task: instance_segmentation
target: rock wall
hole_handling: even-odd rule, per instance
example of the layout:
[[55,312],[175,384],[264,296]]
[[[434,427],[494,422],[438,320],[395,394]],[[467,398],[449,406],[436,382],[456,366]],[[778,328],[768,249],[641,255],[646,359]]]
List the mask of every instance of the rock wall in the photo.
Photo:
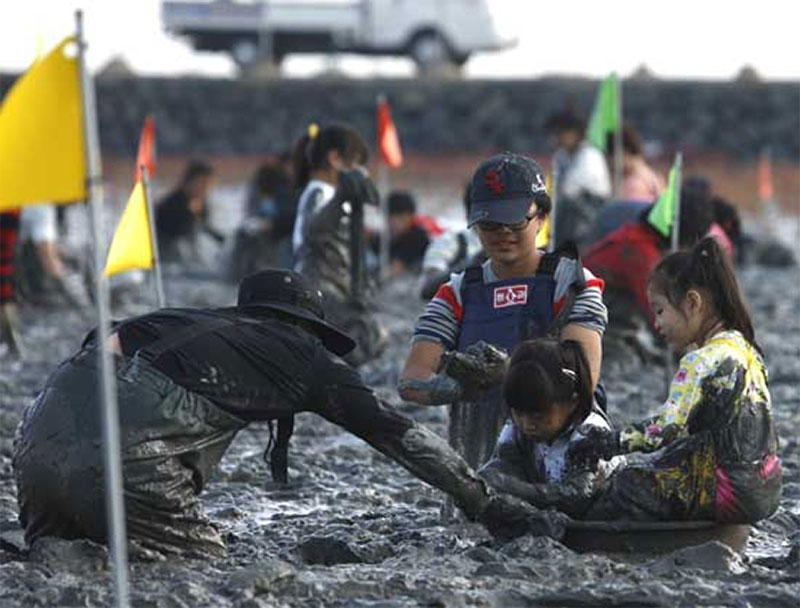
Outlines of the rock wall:
[[[144,115],[152,113],[157,119],[159,152],[168,155],[256,155],[282,151],[312,122],[347,121],[358,127],[370,141],[374,141],[376,95],[381,92],[388,95],[404,147],[412,153],[446,153],[506,149],[540,151],[548,148],[543,123],[551,113],[569,104],[588,115],[594,98],[597,81],[559,78],[505,81],[356,80],[329,79],[252,82],[222,79],[115,78],[96,81],[101,142],[105,155],[132,156]],[[667,150],[679,148],[687,152],[716,152],[741,160],[753,159],[763,147],[769,145],[775,158],[797,162],[800,157],[800,84],[796,82],[722,82],[630,80],[623,84],[624,116],[650,140]],[[0,74],[0,94],[4,94],[15,77]]]

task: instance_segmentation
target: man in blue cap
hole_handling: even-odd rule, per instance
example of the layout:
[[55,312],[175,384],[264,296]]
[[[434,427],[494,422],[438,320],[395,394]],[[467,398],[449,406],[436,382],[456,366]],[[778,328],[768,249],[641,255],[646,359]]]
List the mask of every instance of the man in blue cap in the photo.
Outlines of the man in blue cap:
[[450,281],[442,285],[417,321],[410,350],[398,388],[403,399],[429,405],[451,404],[450,441],[473,468],[479,467],[489,459],[506,416],[499,387],[505,371],[507,355],[524,339],[553,335],[582,343],[595,386],[598,380],[602,356],[601,340],[608,316],[602,300],[603,283],[582,267],[574,245],[547,255],[536,248],[536,237],[552,208],[543,172],[533,158],[505,152],[492,157],[478,166],[472,178],[468,225],[476,229],[488,258],[483,264],[452,275]]
[[[469,517],[481,521],[499,534],[531,532],[557,534],[559,523],[510,497],[494,494],[438,436],[380,402],[354,369],[339,358],[354,347],[353,339],[325,321],[322,296],[304,277],[291,271],[265,270],[245,278],[240,285],[237,307],[210,309],[164,309],[119,323],[105,345],[115,353],[128,539],[146,553],[204,556],[224,555],[225,547],[217,527],[205,517],[197,497],[238,431],[255,421],[285,420],[302,411],[314,412],[347,429],[424,480],[451,495]],[[88,335],[80,351],[59,366],[25,414],[16,439],[13,460],[22,525],[29,543],[45,535],[106,541],[102,448],[99,412],[97,346],[94,334]]]

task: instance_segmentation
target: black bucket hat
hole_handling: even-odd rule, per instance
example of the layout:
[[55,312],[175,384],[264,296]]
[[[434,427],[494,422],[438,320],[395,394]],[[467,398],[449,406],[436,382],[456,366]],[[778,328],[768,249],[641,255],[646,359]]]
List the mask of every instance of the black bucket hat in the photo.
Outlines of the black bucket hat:
[[288,270],[268,269],[249,275],[241,281],[238,291],[237,308],[244,310],[266,309],[280,311],[310,322],[327,349],[341,357],[351,351],[357,344],[345,333],[324,320],[324,311],[321,292],[313,287],[309,281],[300,274]]

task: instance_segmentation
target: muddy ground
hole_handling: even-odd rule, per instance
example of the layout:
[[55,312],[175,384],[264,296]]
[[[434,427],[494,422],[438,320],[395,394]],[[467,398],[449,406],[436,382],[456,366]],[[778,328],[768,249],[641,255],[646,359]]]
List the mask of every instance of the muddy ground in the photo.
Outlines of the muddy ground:
[[[131,566],[131,603],[139,607],[399,606],[800,606],[800,348],[800,302],[797,269],[769,270],[752,266],[740,274],[754,313],[758,335],[767,354],[785,476],[784,494],[778,513],[755,527],[743,555],[715,542],[659,556],[631,557],[576,553],[549,539],[524,537],[503,545],[493,540],[479,525],[463,523],[441,524],[439,513],[442,496],[360,441],[312,414],[300,415],[290,454],[290,486],[274,487],[261,458],[268,436],[266,427],[255,425],[240,433],[202,499],[207,510],[226,531],[230,554],[224,560],[204,561],[134,562]],[[11,461],[12,437],[21,414],[55,365],[75,349],[91,321],[77,313],[29,308],[23,311],[29,359],[21,364],[0,356],[0,606],[109,606],[112,600],[106,549],[87,541],[43,540],[30,550],[21,547]],[[406,353],[412,322],[422,305],[412,298],[410,283],[398,282],[384,295],[382,317],[393,334],[389,352],[363,369],[367,382],[398,407],[439,432],[444,432],[444,411],[400,403],[393,388]],[[628,356],[609,357],[604,374],[616,423],[643,416],[657,407],[665,390],[664,367],[638,365]],[[171,276],[166,283],[171,305],[229,305],[235,297],[233,288],[213,279]],[[143,292],[134,303],[116,311],[116,316],[146,311],[148,294]]]

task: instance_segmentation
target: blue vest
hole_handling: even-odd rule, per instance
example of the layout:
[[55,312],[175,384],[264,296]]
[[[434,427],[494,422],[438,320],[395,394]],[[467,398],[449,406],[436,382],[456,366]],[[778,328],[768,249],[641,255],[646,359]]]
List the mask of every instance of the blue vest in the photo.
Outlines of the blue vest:
[[[535,276],[484,283],[482,266],[466,268],[461,288],[463,312],[457,350],[463,351],[470,345],[480,340],[504,349],[510,354],[522,340],[546,336],[554,323],[553,302],[556,284],[553,275],[559,257],[551,254],[542,258]],[[454,403],[450,412],[449,437],[451,445],[462,455],[471,467],[477,468],[489,460],[506,417],[501,388],[496,386],[475,402]]]

